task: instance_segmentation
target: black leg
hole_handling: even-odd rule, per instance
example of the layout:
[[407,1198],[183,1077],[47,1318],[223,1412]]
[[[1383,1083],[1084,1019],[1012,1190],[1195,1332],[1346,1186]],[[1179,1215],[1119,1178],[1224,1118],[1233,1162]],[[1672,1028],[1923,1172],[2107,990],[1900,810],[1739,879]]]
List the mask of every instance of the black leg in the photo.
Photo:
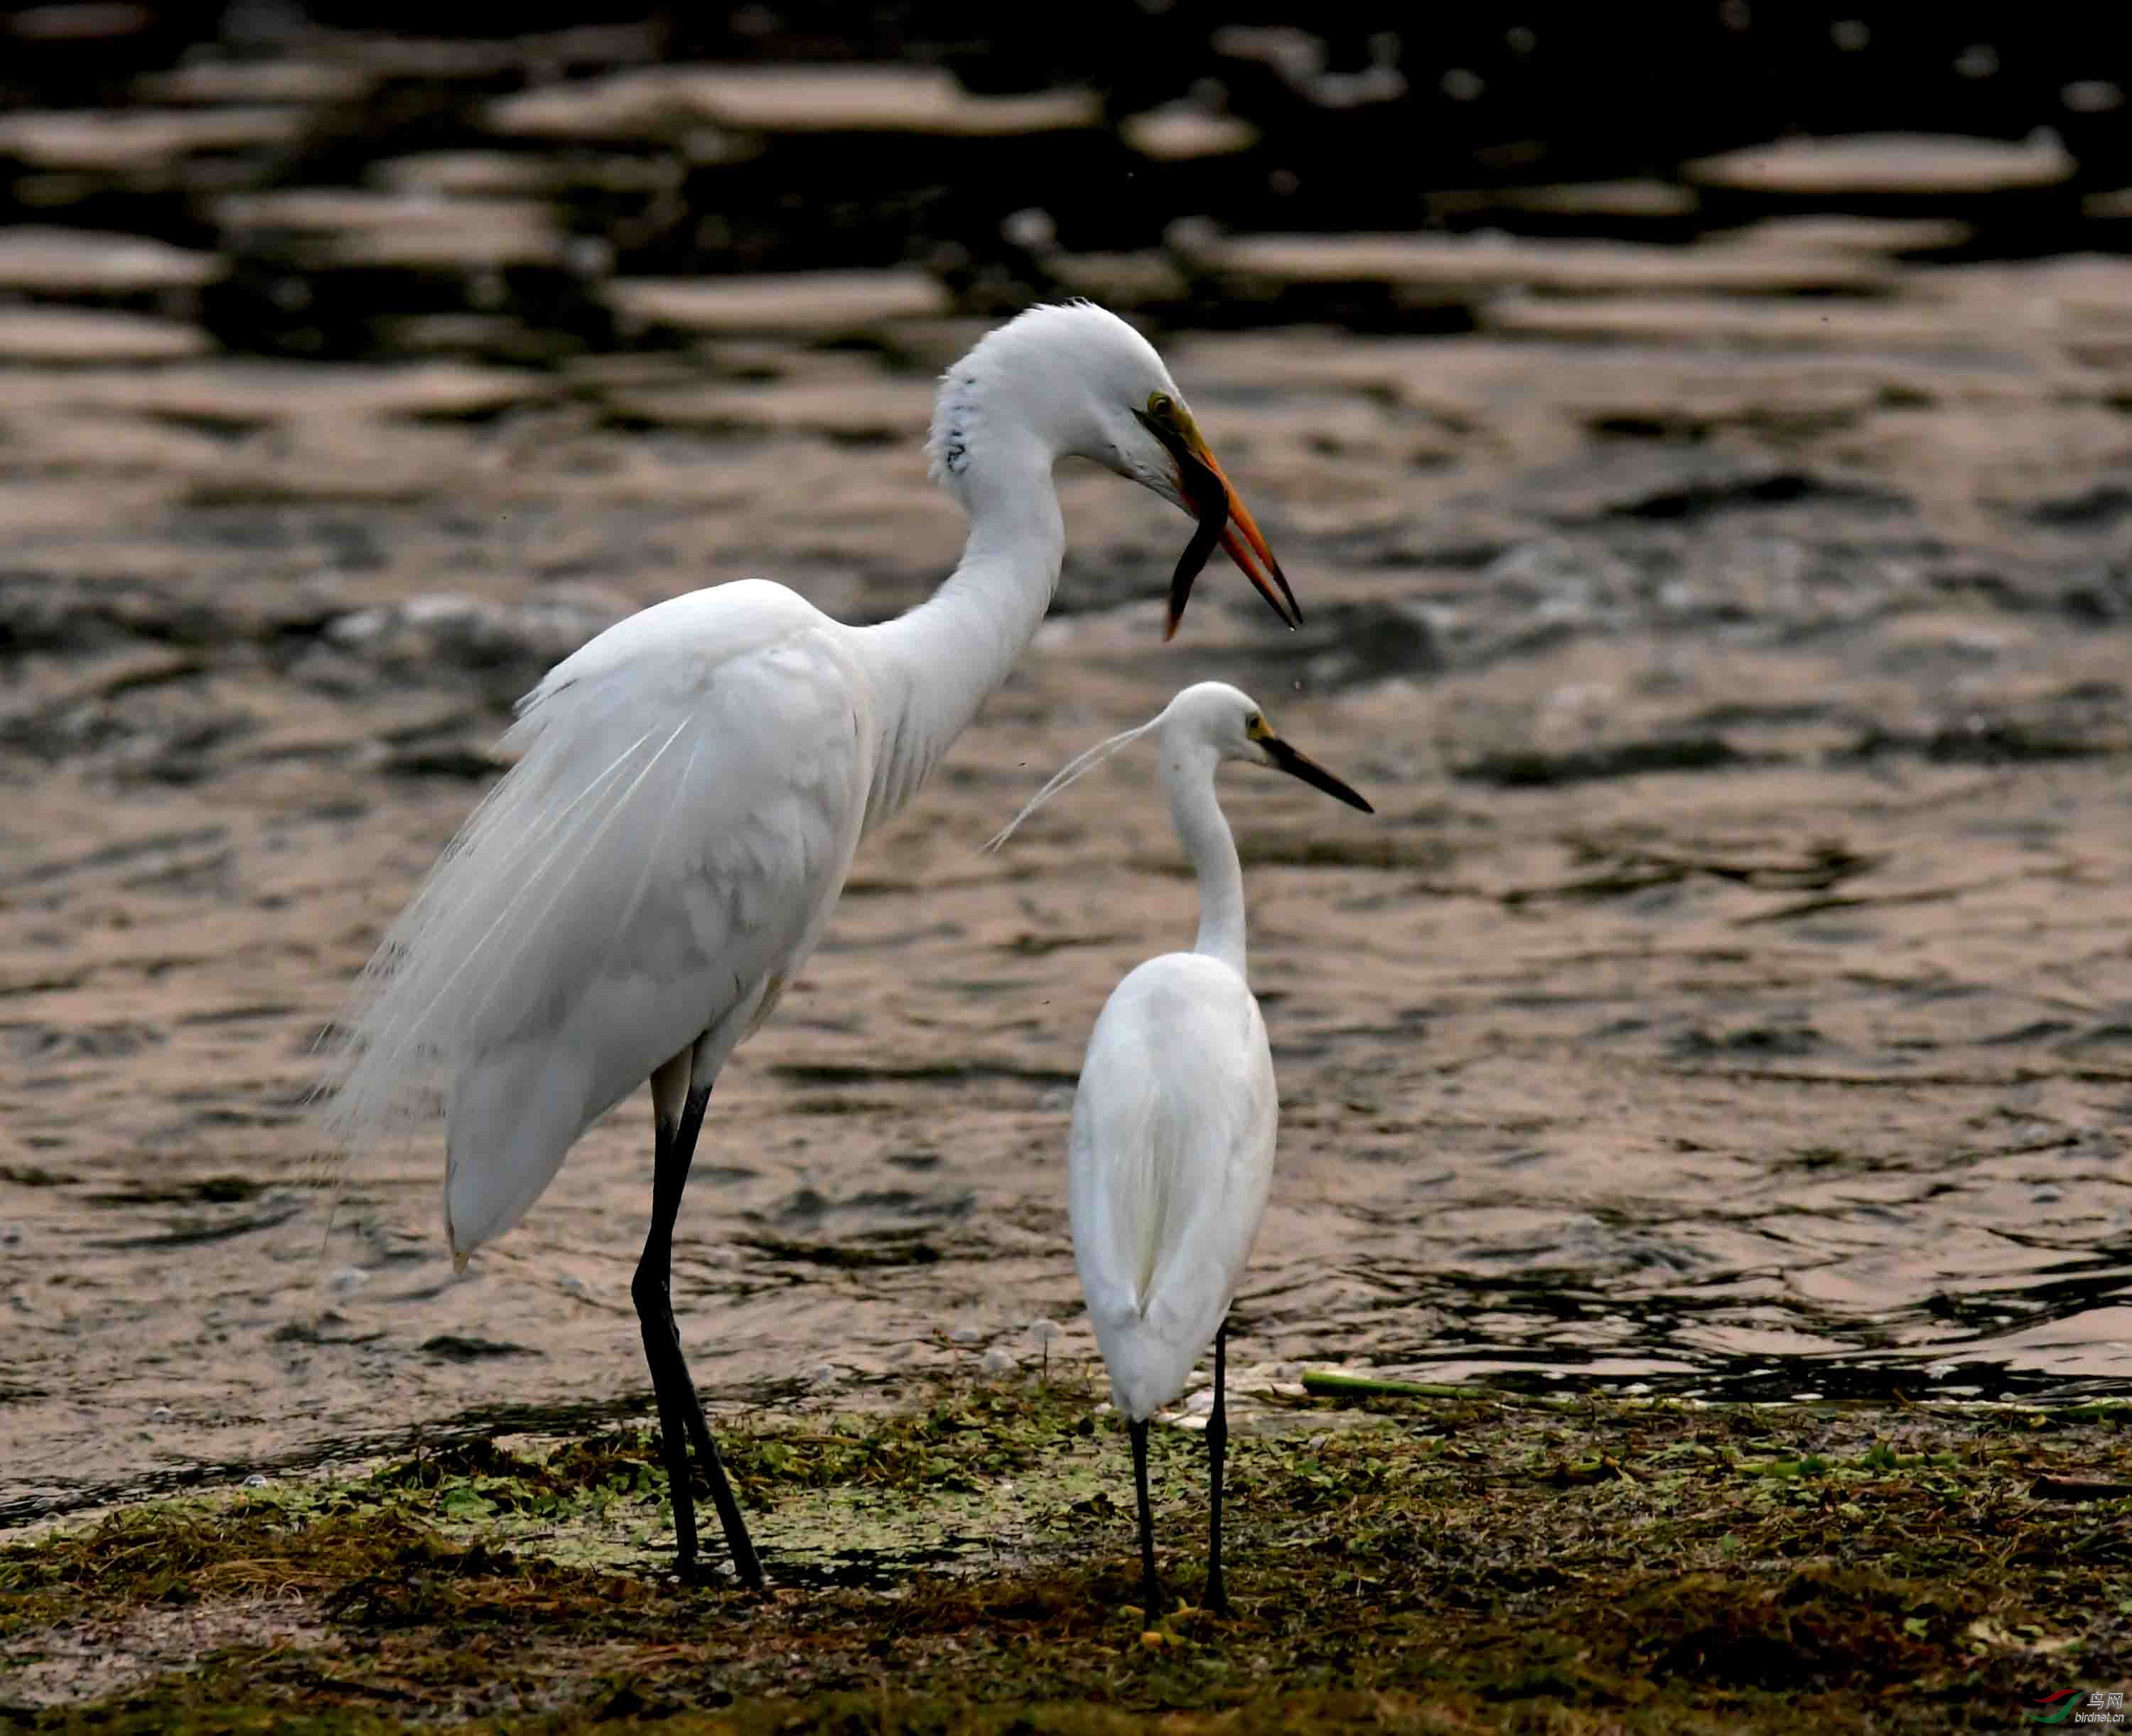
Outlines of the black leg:
[[658,1121],[655,1127],[655,1169],[651,1222],[631,1288],[657,1403],[676,1532],[678,1569],[685,1580],[699,1575],[697,1529],[689,1459],[690,1441],[703,1461],[737,1572],[742,1584],[753,1591],[763,1588],[761,1570],[685,1364],[670,1306],[671,1236],[710,1093],[708,1085],[689,1091],[677,1122]]
[[1161,1617],[1161,1596],[1155,1564],[1147,1463],[1148,1424],[1143,1420],[1127,1423],[1134,1462],[1143,1576],[1143,1601],[1145,1622],[1150,1626]]
[[1227,1434],[1225,1409],[1225,1355],[1226,1321],[1216,1335],[1213,1401],[1206,1433],[1210,1466],[1210,1532],[1208,1577],[1203,1604],[1211,1611],[1225,1616],[1231,1613],[1224,1587],[1222,1562],[1223,1480]]

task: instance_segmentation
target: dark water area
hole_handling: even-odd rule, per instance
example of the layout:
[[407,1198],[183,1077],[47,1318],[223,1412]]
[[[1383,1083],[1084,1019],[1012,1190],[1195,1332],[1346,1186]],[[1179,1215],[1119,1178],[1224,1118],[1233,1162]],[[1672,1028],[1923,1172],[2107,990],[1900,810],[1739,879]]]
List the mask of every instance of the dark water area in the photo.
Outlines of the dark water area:
[[[1338,31],[1313,35],[1289,12],[1113,0],[999,31],[992,8],[951,5],[672,7],[620,18],[559,5],[514,16],[509,34],[473,34],[465,11],[244,2],[216,8],[74,7],[26,12],[0,89],[12,106],[50,115],[130,109],[124,139],[19,126],[0,145],[0,209],[14,222],[135,234],[218,256],[222,268],[182,295],[151,285],[127,300],[193,305],[223,351],[310,358],[453,352],[533,363],[664,339],[604,293],[612,279],[906,267],[929,275],[965,314],[1000,314],[1039,299],[1089,291],[1171,328],[1328,321],[1359,331],[1470,331],[1470,296],[1402,295],[1364,276],[1273,281],[1208,257],[1203,233],[1512,233],[1678,244],[1801,209],[1800,185],[1726,170],[1712,160],[1792,136],[1932,134],[2032,148],[2031,163],[1821,175],[1828,208],[1871,217],[1958,218],[1960,233],[1920,241],[1939,258],[2026,258],[2104,244],[2128,219],[2094,200],[2132,180],[2124,44],[2086,15],[1986,7],[1751,7],[1744,1],[1641,7],[1632,22],[1582,6],[1432,17],[1421,30],[1404,7],[1345,8]],[[943,76],[985,113],[952,115],[910,84],[838,104],[833,84],[722,105],[716,92],[659,89],[658,69],[705,64],[828,76],[891,67]],[[488,194],[494,233],[396,245],[361,216],[273,202],[276,193],[330,188]]]
[[2125,659],[2132,621],[2132,144],[2117,37],[2050,9],[1674,6],[1434,16],[1360,7],[1327,35],[1267,11],[1092,5],[1007,36],[977,7],[522,8],[492,37],[435,8],[247,3],[219,9],[52,6],[0,18],[0,1523],[407,1442],[625,1413],[645,1398],[626,1283],[645,1208],[641,1104],[595,1128],[531,1220],[454,1282],[436,1223],[435,1149],[347,1177],[330,1240],[302,1102],[345,983],[495,770],[486,750],[540,672],[627,611],[696,585],[769,572],[852,621],[909,607],[952,563],[959,527],[922,478],[931,380],[992,320],[1039,297],[1089,294],[1154,332],[1310,611],[1292,636],[1212,573],[1174,647],[1150,613],[1184,527],[1103,477],[1062,476],[1073,541],[1054,622],[905,822],[871,846],[809,978],[730,1071],[681,1230],[680,1307],[699,1382],[726,1408],[872,1402],[917,1372],[1088,1360],[1058,1170],[1074,1066],[1109,985],[1189,926],[1167,821],[1126,766],[995,860],[977,848],[1053,766],[1203,677],[1242,681],[1379,805],[1371,829],[1247,783],[1227,792],[1251,875],[1254,961],[1284,1094],[1281,1177],[1235,1321],[1237,1365],[1272,1382],[1326,1363],[1552,1394],[1603,1389],[1763,1402],[2068,1400],[2132,1391],[2132,967]]

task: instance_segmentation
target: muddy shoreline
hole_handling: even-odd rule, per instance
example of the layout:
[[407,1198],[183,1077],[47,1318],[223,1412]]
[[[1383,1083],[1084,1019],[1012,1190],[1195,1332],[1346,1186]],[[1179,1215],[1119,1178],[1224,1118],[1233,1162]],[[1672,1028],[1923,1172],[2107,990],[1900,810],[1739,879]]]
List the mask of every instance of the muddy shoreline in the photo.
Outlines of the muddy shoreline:
[[1227,1619],[1194,1607],[1203,1564],[1203,1389],[1153,1442],[1164,1609],[1139,1609],[1123,1436],[1089,1382],[1059,1369],[1048,1377],[949,1376],[909,1383],[896,1408],[855,1414],[819,1399],[727,1432],[727,1458],[766,1555],[770,1597],[673,1585],[655,1441],[636,1427],[497,1434],[191,1500],[138,1504],[0,1550],[0,1663],[10,1714],[24,1729],[308,1727],[361,1731],[440,1719],[565,1730],[651,1720],[670,1730],[1104,1730],[1142,1728],[1148,1715],[1252,1729],[1997,1729],[2073,1681],[2122,1681],[2132,1648],[2121,1593],[2129,1472],[2119,1405],[2063,1410],[1725,1406],[1518,1399],[1487,1393],[1313,1397],[1297,1383],[1243,1373],[1232,1400]]

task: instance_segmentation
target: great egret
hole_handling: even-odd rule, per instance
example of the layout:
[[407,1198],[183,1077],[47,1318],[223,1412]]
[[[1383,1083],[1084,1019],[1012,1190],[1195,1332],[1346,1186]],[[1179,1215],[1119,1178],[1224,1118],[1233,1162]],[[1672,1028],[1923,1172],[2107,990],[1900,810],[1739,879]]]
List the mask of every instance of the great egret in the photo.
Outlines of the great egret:
[[607,630],[553,669],[526,701],[503,747],[519,756],[438,862],[369,965],[345,1023],[348,1045],[326,1126],[343,1151],[413,1125],[442,1102],[446,1122],[445,1229],[456,1264],[524,1216],[593,1121],[650,1079],[655,1118],[652,1216],[632,1285],[670,1472],[679,1569],[696,1575],[698,1548],[688,1443],[703,1462],[739,1579],[759,1589],[762,1572],[687,1371],[669,1299],[671,1236],[713,1081],[732,1050],[761,1025],[822,935],[862,837],[899,810],[1011,669],[1044,618],[1060,573],[1065,535],[1052,471],[1063,457],[1088,458],[1193,513],[1199,526],[1170,583],[1168,632],[1217,542],[1290,626],[1301,619],[1283,575],[1151,345],[1113,314],[1078,303],[1032,309],[987,336],[942,379],[927,447],[932,474],[963,507],[970,525],[962,561],[930,601],[887,624],[853,629],[768,580],[739,580],[659,602]]
[[1240,861],[1214,790],[1220,763],[1241,760],[1276,767],[1367,813],[1366,799],[1275,736],[1256,703],[1234,687],[1209,681],[1184,689],[1154,720],[1101,744],[1065,767],[991,843],[995,849],[1039,806],[1132,741],[1159,728],[1162,778],[1174,826],[1197,875],[1202,914],[1193,950],[1163,955],[1136,966],[1112,992],[1092,1029],[1079,1077],[1069,1133],[1069,1207],[1076,1259],[1092,1327],[1110,1375],[1114,1405],[1126,1417],[1134,1461],[1145,1614],[1151,1621],[1160,1609],[1146,1461],[1148,1417],[1177,1397],[1210,1338],[1215,1350],[1213,1398],[1206,1434],[1210,1459],[1210,1537],[1205,1607],[1227,1611],[1220,1554],[1225,1458],[1225,1319],[1264,1211],[1271,1177],[1279,1107],[1265,1027],[1246,976],[1246,922]]

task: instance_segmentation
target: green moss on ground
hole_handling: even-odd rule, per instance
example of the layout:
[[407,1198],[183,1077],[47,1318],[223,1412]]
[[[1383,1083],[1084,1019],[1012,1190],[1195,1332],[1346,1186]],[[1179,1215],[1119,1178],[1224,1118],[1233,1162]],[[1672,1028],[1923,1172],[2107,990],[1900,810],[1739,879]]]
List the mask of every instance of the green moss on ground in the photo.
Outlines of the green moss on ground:
[[[769,1600],[676,1585],[665,1566],[670,1519],[653,1437],[631,1429],[561,1441],[476,1442],[347,1477],[137,1508],[0,1551],[0,1701],[28,1731],[372,1730],[441,1719],[560,1731],[649,1720],[675,1732],[1112,1732],[1160,1716],[1164,1729],[1621,1732],[2009,1729],[2045,1694],[2132,1683],[2132,1442],[2115,1413],[1529,1405],[1480,1398],[1276,1401],[1232,1447],[1231,1620],[1181,1604],[1151,1621],[1138,1609],[1128,1467],[1121,1432],[1079,1385],[939,1386],[902,1411],[729,1430],[727,1456],[778,1589]],[[1203,1442],[1167,1428],[1155,1443],[1165,1583],[1188,1597],[1203,1572]]]

